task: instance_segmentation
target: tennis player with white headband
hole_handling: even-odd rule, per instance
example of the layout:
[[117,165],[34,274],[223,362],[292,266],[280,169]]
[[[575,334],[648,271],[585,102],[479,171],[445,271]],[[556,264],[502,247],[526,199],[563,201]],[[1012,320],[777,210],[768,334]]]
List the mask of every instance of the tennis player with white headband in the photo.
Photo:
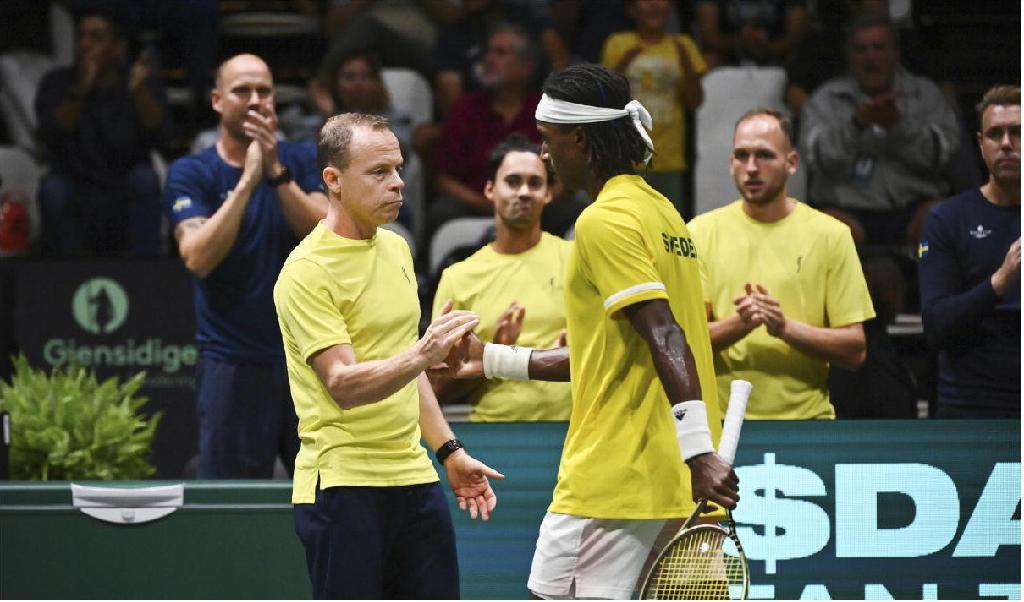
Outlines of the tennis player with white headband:
[[714,452],[722,424],[695,248],[683,220],[670,201],[650,187],[638,173],[655,153],[650,136],[651,116],[639,102],[631,100],[628,82],[621,76],[596,65],[577,65],[556,74],[547,80],[536,114],[544,155],[567,188],[586,191],[594,201],[576,220],[576,238],[564,283],[569,347],[541,350],[481,343],[476,337],[466,338],[465,359],[457,372],[468,375],[481,372],[490,378],[567,380],[571,373],[573,406],[552,503],[542,524],[528,584],[532,594],[544,598],[630,598],[645,561],[666,520],[689,516],[699,497],[731,509],[738,500],[738,479],[727,463]]

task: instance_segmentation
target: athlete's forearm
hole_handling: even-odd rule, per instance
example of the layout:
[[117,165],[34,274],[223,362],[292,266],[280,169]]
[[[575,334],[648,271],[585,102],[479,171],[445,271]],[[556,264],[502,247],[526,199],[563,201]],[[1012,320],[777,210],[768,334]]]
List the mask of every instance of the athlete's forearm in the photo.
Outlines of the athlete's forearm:
[[378,402],[389,397],[400,390],[422,373],[429,363],[424,359],[414,346],[389,358],[380,360],[355,361],[353,356],[350,361],[341,361],[331,362],[326,375],[321,379],[333,399],[344,409],[349,409]]
[[655,368],[671,405],[685,401],[703,399],[695,361],[684,333],[676,321],[666,301],[660,299],[641,302],[630,306],[625,309],[633,326],[645,341],[650,349]]
[[421,374],[417,381],[419,396],[420,415],[419,422],[422,436],[430,450],[436,450],[449,440],[454,438],[454,434],[444,416],[434,395],[432,388],[425,375]]
[[785,329],[780,338],[789,345],[807,355],[824,359],[846,369],[855,370],[862,365],[866,357],[866,341],[862,326],[858,323],[836,328],[812,326],[792,319],[787,319]]
[[557,382],[568,382],[570,378],[570,369],[569,350],[567,346],[541,350],[536,349],[531,352],[528,371],[530,380],[535,380]]
[[234,244],[240,229],[245,210],[253,191],[258,183],[243,175],[242,179],[213,215],[204,221],[193,221],[187,220],[178,226],[176,233],[181,257],[188,270],[200,278],[205,278],[222,262]]
[[721,320],[713,321],[709,321],[708,325],[711,343],[713,350],[717,352],[727,348],[734,344],[748,335],[751,331],[747,324],[737,315],[733,315]]

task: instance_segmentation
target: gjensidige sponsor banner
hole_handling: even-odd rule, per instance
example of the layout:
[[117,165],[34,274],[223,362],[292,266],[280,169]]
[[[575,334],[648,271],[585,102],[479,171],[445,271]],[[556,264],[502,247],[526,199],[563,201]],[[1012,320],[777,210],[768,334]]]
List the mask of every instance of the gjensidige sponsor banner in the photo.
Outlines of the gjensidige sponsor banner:
[[89,261],[27,262],[19,267],[15,279],[15,335],[19,348],[37,368],[61,368],[76,365],[94,369],[100,378],[115,376],[126,379],[141,371],[146,371],[145,385],[140,393],[149,399],[148,410],[165,412],[154,445],[159,476],[177,476],[181,467],[194,450],[195,440],[194,396],[195,374],[198,353],[194,340],[194,324],[191,289],[188,277],[177,260],[93,260]]

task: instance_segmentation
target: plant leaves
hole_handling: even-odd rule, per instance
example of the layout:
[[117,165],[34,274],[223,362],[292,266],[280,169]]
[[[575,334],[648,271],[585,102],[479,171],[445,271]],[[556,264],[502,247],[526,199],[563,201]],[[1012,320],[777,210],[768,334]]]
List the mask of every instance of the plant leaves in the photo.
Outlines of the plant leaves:
[[11,415],[10,465],[12,478],[29,480],[142,479],[156,472],[149,460],[154,436],[162,413],[147,416],[140,411],[146,402],[145,397],[136,394],[145,384],[145,372],[140,372],[123,382],[115,377],[99,382],[94,372],[73,364],[63,370],[54,368],[50,373],[32,368],[23,354],[13,359],[14,372],[9,383],[0,381],[0,407]]

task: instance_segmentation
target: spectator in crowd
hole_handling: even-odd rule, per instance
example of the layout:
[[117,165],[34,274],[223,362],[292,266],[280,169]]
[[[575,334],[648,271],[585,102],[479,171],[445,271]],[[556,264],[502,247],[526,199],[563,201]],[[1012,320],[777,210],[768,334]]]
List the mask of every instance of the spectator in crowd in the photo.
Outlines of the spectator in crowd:
[[[564,335],[566,321],[563,297],[564,279],[571,243],[541,230],[541,213],[552,199],[550,187],[551,173],[539,155],[539,146],[520,135],[514,134],[491,151],[487,167],[489,176],[483,193],[494,208],[496,239],[465,260],[445,269],[434,297],[433,314],[437,319],[449,299],[456,309],[470,310],[480,316],[482,327],[476,331],[479,336],[496,343],[543,348],[555,346]],[[568,420],[571,404],[569,383],[474,379],[453,380],[443,370],[430,374],[435,392],[443,402],[466,398],[473,407],[470,421],[489,421]]]
[[698,0],[696,10],[696,26],[707,63],[710,68],[726,65],[774,65],[783,64],[793,49],[803,38],[808,30],[809,16],[805,0]]
[[411,116],[395,111],[383,80],[381,63],[375,55],[366,50],[355,50],[339,58],[337,71],[327,80],[321,80],[317,77],[310,79],[308,87],[313,113],[304,113],[295,109],[284,111],[280,116],[281,128],[290,141],[315,143],[321,126],[330,116],[347,112],[358,112],[384,116],[388,118],[392,130],[398,138],[404,157],[411,150],[413,137]]
[[[192,95],[192,107],[196,113],[204,114],[208,101],[207,95],[212,83],[211,75],[217,65],[217,51],[219,39],[219,2],[215,0],[195,0],[169,2],[162,0],[66,0],[73,12],[98,10],[117,15],[127,29],[141,37],[148,37],[151,45],[149,51],[155,54],[157,39],[170,40],[172,45],[159,44],[180,53],[180,65],[184,70],[184,82]],[[158,66],[157,56],[150,59]]]
[[886,17],[868,16],[852,22],[847,45],[849,75],[831,80],[819,88],[805,105],[801,135],[801,147],[809,169],[811,197],[830,214],[849,225],[858,244],[907,244],[915,241],[927,209],[949,189],[942,173],[958,145],[960,130],[953,109],[934,82],[909,73],[900,66],[899,45],[896,29]]
[[787,117],[771,109],[753,109],[740,118],[735,129],[731,171],[742,198],[726,206],[698,216],[689,225],[702,266],[703,287],[720,396],[728,393],[730,381],[741,378],[753,383],[755,392],[749,403],[746,417],[756,419],[831,419],[836,416],[826,388],[830,363],[856,370],[865,359],[865,338],[862,323],[875,315],[850,230],[840,222],[786,195],[787,179],[797,171],[799,156],[793,145],[792,127]]
[[[846,68],[845,31],[848,25],[863,17],[872,16],[883,18],[890,17],[890,2],[886,0],[830,0],[818,4],[818,16],[812,27],[796,47],[785,65],[787,77],[786,102],[793,115],[799,115],[813,91],[828,80],[842,76]],[[893,23],[898,32],[901,62],[911,72],[941,82],[940,87],[950,99],[952,83],[941,80],[943,74],[929,47],[913,28],[909,19]]]
[[[888,16],[888,4],[887,0],[831,0],[824,8],[820,2],[817,18],[812,22],[807,33],[795,47],[785,65],[787,79],[785,95],[785,101],[792,114],[798,119],[812,92],[827,81],[843,75],[846,69],[845,53],[845,29],[849,23],[865,15]],[[904,48],[906,44],[905,36],[901,36]]]
[[984,185],[949,198],[931,210],[925,223],[919,247],[919,275],[923,325],[929,341],[940,350],[936,415],[945,418],[1020,417],[1021,406],[1020,291],[1020,201],[1021,197],[1020,162],[1020,86],[995,86],[986,93],[979,106],[981,126],[976,138],[990,177]]
[[321,77],[327,81],[336,70],[339,58],[357,49],[369,50],[380,57],[385,66],[412,68],[430,80],[434,71],[432,52],[438,38],[438,29],[454,22],[463,15],[463,8],[458,0],[329,0],[324,20],[325,34],[328,39],[328,48],[321,66]]
[[421,443],[421,436],[436,453],[461,508],[487,520],[497,501],[487,479],[503,476],[469,456],[445,420],[423,371],[446,358],[452,347],[478,324],[478,317],[467,311],[446,311],[418,337],[419,305],[410,249],[400,236],[379,227],[396,219],[404,184],[398,172],[403,161],[396,138],[388,129],[385,117],[349,113],[330,118],[322,129],[317,152],[329,196],[327,215],[288,257],[273,290],[303,444],[296,465],[293,493],[296,532],[304,545],[314,599],[459,599],[459,578],[454,529],[438,475]]
[[532,32],[542,32],[546,30],[546,14],[539,11],[536,3],[528,3],[515,0],[470,0],[464,3],[464,15],[459,20],[443,29],[438,38],[434,53],[436,72],[434,82],[437,104],[443,119],[456,100],[466,92],[478,90],[483,86],[484,59],[490,30],[504,23],[512,23]]
[[150,151],[158,146],[166,129],[166,111],[162,89],[144,54],[130,63],[126,33],[112,14],[95,12],[83,14],[78,22],[75,64],[71,67],[57,67],[41,80],[35,102],[41,143],[51,170],[40,182],[38,197],[41,211],[43,253],[55,256],[70,256],[86,253],[104,255],[119,254],[126,251],[136,255],[157,255],[160,251],[160,193],[158,177],[150,165]]
[[603,65],[626,76],[636,97],[651,113],[654,124],[652,135],[657,153],[646,176],[649,183],[671,201],[682,213],[683,203],[683,173],[687,168],[685,153],[685,111],[696,109],[704,101],[700,80],[706,70],[703,58],[690,36],[683,34],[669,34],[666,29],[672,6],[668,0],[633,0],[630,5],[630,11],[636,23],[636,29],[613,34],[606,42],[602,57]]
[[[818,3],[819,23],[799,44],[786,64],[787,78],[785,100],[793,115],[799,116],[812,92],[828,80],[841,76],[845,68],[844,31],[847,24],[863,17],[873,15],[883,18],[890,14],[890,3],[886,0],[833,0],[828,4]],[[949,101],[958,119],[959,142],[943,173],[951,188],[955,192],[979,186],[983,181],[973,141],[973,127],[967,127],[955,100],[957,95],[954,83],[948,79],[949,72],[938,62],[933,48],[913,27],[911,18],[907,13],[903,19],[893,22],[898,31],[901,62],[911,72],[934,80]],[[797,121],[796,128],[800,137],[801,124]]]
[[298,447],[296,417],[289,392],[280,333],[277,329],[271,290],[287,255],[326,213],[326,201],[312,145],[278,141],[272,74],[264,61],[255,55],[239,54],[220,65],[211,97],[213,109],[219,114],[219,139],[214,147],[171,164],[163,199],[164,209],[173,227],[182,261],[194,277],[195,310],[200,357],[197,366],[196,400],[199,425],[198,478],[270,478],[278,455],[290,474]]
[[452,107],[445,121],[436,153],[438,171],[437,190],[438,196],[430,210],[431,231],[452,218],[468,215],[491,215],[493,208],[482,192],[487,179],[486,163],[489,150],[513,133],[518,132],[539,143],[533,114],[541,94],[532,85],[539,59],[529,33],[517,26],[505,24],[494,29],[488,39],[482,78],[483,88],[463,95]]
[[[336,114],[351,112],[379,115],[387,117],[392,131],[398,139],[403,156],[408,158],[413,151],[414,137],[413,119],[411,115],[394,109],[387,89],[384,84],[381,65],[377,57],[368,51],[355,50],[339,58],[337,73],[329,80],[322,83],[318,77],[312,78],[309,83],[310,100],[314,111],[306,114],[294,105],[280,114],[280,125],[290,141],[315,142],[320,128],[327,118]],[[408,206],[403,206],[397,221],[410,229],[412,217]]]

